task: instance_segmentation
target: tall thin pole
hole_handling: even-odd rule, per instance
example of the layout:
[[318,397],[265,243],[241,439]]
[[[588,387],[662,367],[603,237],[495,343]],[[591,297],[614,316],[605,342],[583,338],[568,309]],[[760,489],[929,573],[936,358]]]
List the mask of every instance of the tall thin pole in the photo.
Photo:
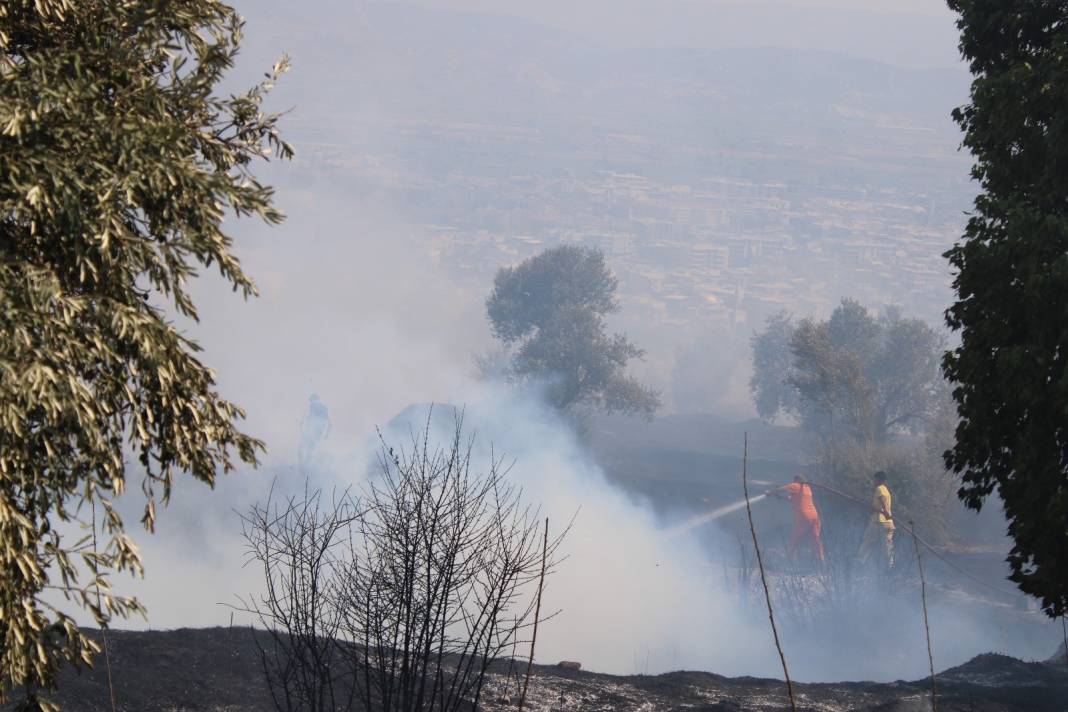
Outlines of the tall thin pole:
[[531,644],[527,667],[519,704],[519,712],[523,711],[531,674],[536,642],[538,624],[540,616],[540,609],[546,568],[547,554],[549,519],[546,518],[544,527],[543,550],[540,575],[536,601],[535,614]]
[[744,438],[743,463],[742,480],[749,526],[756,554],[762,584],[765,596],[774,642],[780,658],[788,691],[792,711],[796,712],[796,705],[792,683],[788,671],[787,664],[778,634],[764,568],[761,551],[758,543],[753,520],[747,483],[748,435],[746,431]]
[[937,697],[937,686],[934,665],[926,596],[926,584],[918,538],[914,530],[914,523],[912,529],[913,539],[921,584],[921,597],[929,663],[931,680],[931,696],[932,712],[938,712]]
[[[95,498],[90,498],[92,517],[93,572],[96,589],[96,597],[97,609],[101,610],[101,592],[99,584],[97,531]],[[117,707],[110,658],[109,644],[105,626],[101,623],[100,628],[105,663],[110,705],[112,712],[116,712]]]

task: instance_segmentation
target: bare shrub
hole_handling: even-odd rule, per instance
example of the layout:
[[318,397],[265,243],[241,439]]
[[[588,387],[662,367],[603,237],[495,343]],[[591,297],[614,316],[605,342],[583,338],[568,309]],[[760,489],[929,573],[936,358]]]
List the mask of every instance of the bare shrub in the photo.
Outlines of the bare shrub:
[[249,559],[263,569],[264,593],[243,603],[243,609],[254,612],[262,625],[270,633],[270,644],[263,645],[259,636],[254,636],[276,708],[280,710],[335,710],[351,697],[351,684],[341,684],[345,668],[338,643],[343,619],[336,602],[347,564],[345,557],[349,531],[358,516],[358,504],[347,491],[325,503],[320,492],[307,492],[278,501],[273,498],[273,488],[266,503],[254,505],[242,518]]
[[558,562],[555,555],[565,532],[543,544],[537,509],[523,502],[521,491],[507,481],[507,468],[492,452],[484,472],[476,472],[472,464],[473,438],[465,438],[459,417],[450,443],[441,447],[431,444],[430,425],[406,449],[394,450],[383,440],[378,467],[358,496],[346,494],[323,507],[318,492],[279,507],[255,506],[245,518],[250,556],[264,568],[266,591],[247,606],[272,633],[274,648],[263,651],[264,669],[278,710],[366,709],[404,712],[422,710],[464,710],[478,707],[489,667],[522,644],[535,621],[536,592],[544,570],[550,574]]

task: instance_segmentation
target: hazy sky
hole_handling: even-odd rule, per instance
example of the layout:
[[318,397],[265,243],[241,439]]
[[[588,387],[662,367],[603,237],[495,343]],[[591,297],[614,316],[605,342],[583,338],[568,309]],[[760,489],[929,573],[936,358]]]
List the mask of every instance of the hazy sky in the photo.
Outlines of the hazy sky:
[[710,47],[735,46],[769,46],[825,49],[907,66],[946,66],[957,63],[955,17],[942,0],[756,0],[745,2],[712,0],[515,0],[416,0],[412,3],[440,9],[486,12],[521,17],[592,37],[604,42],[634,45]]
[[564,25],[572,18],[594,13],[615,14],[622,12],[657,17],[673,6],[710,10],[726,6],[746,5],[773,8],[795,7],[808,8],[835,8],[893,13],[911,13],[951,18],[952,14],[943,0],[824,0],[816,2],[809,0],[765,0],[761,2],[724,2],[720,0],[597,0],[541,0],[537,3],[526,0],[419,0],[418,4],[446,9],[491,11],[552,20]]

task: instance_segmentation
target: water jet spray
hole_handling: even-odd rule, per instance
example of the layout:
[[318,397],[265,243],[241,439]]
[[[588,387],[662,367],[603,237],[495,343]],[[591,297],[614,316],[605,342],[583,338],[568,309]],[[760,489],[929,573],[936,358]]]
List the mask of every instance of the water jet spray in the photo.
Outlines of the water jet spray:
[[[665,531],[665,538],[673,538],[746,507],[746,502],[744,498],[736,502],[718,508],[691,518]],[[749,499],[750,505],[766,498],[768,494],[761,494]]]

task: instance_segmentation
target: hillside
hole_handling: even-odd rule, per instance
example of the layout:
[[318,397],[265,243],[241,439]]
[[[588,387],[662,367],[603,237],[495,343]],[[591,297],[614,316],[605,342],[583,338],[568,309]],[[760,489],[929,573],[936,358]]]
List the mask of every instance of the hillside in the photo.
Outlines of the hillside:
[[[243,627],[140,632],[112,631],[109,635],[117,709],[127,711],[211,711],[241,712],[273,709],[264,683],[252,630]],[[652,676],[616,676],[537,665],[532,681],[527,710],[680,710],[782,710],[787,703],[783,682],[754,678],[728,678],[705,672],[682,671]],[[1004,656],[988,654],[945,672],[939,677],[941,711],[1024,712],[1063,711],[1068,694],[1068,675],[1062,667],[1046,663],[1028,663]],[[882,684],[859,682],[801,684],[796,686],[800,709],[825,711],[868,710],[884,712],[927,709],[928,680]],[[91,671],[64,674],[56,699],[69,712],[110,709],[103,660]],[[515,709],[514,687],[503,674],[503,664],[492,677],[485,710]]]

